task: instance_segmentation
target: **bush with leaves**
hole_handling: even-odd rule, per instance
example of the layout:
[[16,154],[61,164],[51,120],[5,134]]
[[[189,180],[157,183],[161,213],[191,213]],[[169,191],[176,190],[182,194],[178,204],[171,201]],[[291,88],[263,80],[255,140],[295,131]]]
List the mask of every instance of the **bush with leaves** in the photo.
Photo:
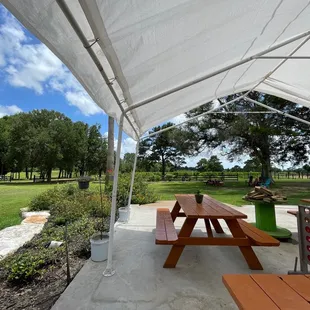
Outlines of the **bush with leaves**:
[[[158,198],[152,190],[148,188],[148,185],[144,177],[139,174],[135,176],[131,204],[144,204],[156,202]],[[131,179],[129,175],[121,175],[118,182],[117,201],[117,208],[126,207],[128,203],[128,199],[130,184]],[[111,196],[113,185],[109,183],[108,191]]]
[[[30,241],[17,251],[0,262],[0,277],[5,279],[14,284],[22,284],[41,277],[50,268],[64,265],[65,251],[64,245],[58,248],[48,248],[50,241],[64,241],[64,228],[55,224],[51,219],[45,225],[41,233],[37,235]],[[96,230],[96,222],[93,218],[83,217],[68,224],[68,238],[71,255],[75,255],[79,257],[88,258],[90,257],[90,244],[89,240]]]
[[55,186],[53,189],[50,189],[40,194],[32,199],[29,205],[29,209],[32,211],[49,210],[56,203],[67,197],[73,196],[79,192],[79,190],[76,185],[70,184],[66,185]]

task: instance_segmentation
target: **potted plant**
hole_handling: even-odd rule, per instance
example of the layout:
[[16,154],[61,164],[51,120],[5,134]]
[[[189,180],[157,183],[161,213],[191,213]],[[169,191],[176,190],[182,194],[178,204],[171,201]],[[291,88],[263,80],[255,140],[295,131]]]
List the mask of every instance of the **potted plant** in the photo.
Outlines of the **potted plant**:
[[109,239],[109,235],[106,229],[106,226],[102,219],[98,219],[96,223],[96,227],[97,233],[96,233],[90,238],[91,248],[91,257],[92,261],[99,262],[105,261],[107,259],[108,255]]
[[109,239],[109,235],[105,223],[105,219],[106,211],[105,206],[103,202],[103,197],[101,179],[100,180],[100,208],[96,208],[94,211],[94,215],[96,219],[95,227],[97,232],[90,238],[91,248],[91,259],[96,262],[101,262],[106,260],[108,256]]
[[196,194],[195,195],[196,202],[199,204],[201,204],[203,200],[203,194],[201,194],[199,190],[198,190]]
[[87,176],[80,176],[77,180],[79,185],[79,189],[88,189],[89,187],[89,182],[91,181],[91,177]]

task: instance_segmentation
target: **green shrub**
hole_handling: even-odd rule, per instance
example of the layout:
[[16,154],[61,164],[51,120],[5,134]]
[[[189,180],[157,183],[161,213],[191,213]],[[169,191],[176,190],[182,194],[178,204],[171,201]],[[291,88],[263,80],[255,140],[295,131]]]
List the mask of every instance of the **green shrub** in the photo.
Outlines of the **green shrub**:
[[[143,176],[138,174],[136,175],[134,183],[131,204],[143,204],[155,202],[158,198],[151,189],[148,188],[148,185]],[[128,198],[130,186],[130,177],[122,174],[119,178],[117,196],[117,208],[123,207],[127,206],[128,202]],[[112,190],[112,185],[110,182],[108,190],[111,196]]]
[[110,212],[110,199],[107,195],[103,195],[102,199],[103,205],[103,215],[100,209],[100,204],[101,198],[99,188],[97,187],[93,190],[79,190],[76,185],[69,185],[65,186],[60,186],[42,193],[33,199],[30,204],[30,210],[36,211],[37,210],[45,210],[49,209],[55,223],[62,226],[67,221],[74,221],[86,215],[91,216],[108,216]]
[[52,252],[56,253],[55,249],[50,250],[46,249],[40,249],[40,251],[29,251],[24,253],[11,256],[9,260],[7,258],[7,262],[5,266],[6,270],[7,280],[11,282],[21,283],[22,282],[28,282],[39,276],[43,274],[44,270],[44,267],[50,265],[55,258],[55,255],[52,255]]
[[29,208],[31,211],[50,210],[51,207],[56,203],[69,196],[72,196],[79,192],[79,190],[76,185],[70,184],[68,185],[57,186],[52,189],[48,190],[33,198],[31,202],[30,203]]
[[[50,241],[64,241],[64,227],[55,225],[51,217],[45,225],[41,233],[36,235],[32,240],[27,243],[15,253],[7,257],[2,261],[0,263],[0,276],[14,284],[22,284],[26,282],[29,282],[41,276],[44,272],[57,265],[62,266],[65,260],[65,250],[64,246],[57,248],[46,248]],[[89,240],[96,230],[95,228],[96,222],[94,218],[83,217],[78,220],[68,224],[68,239],[70,252],[80,257],[89,258],[90,254],[90,244]]]
[[165,176],[165,180],[168,181],[172,181],[174,177],[174,175],[170,174],[166,174]]

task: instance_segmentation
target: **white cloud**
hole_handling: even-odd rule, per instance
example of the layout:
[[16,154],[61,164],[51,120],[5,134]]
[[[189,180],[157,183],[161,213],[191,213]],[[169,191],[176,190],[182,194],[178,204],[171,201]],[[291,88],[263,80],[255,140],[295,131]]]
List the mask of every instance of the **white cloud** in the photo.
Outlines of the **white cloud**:
[[123,150],[122,152],[123,154],[128,153],[135,153],[136,151],[136,141],[133,139],[129,137],[128,137],[124,139],[122,145],[122,150]]
[[92,115],[103,112],[93,101],[72,74],[62,63],[46,46],[41,43],[34,43],[32,39],[26,35],[24,28],[21,25],[10,13],[0,6],[0,42],[0,67],[4,73],[6,82],[15,87],[22,87],[34,90],[39,96],[48,91],[54,91],[62,93],[70,105],[76,106],[84,115]]
[[185,121],[186,120],[186,116],[183,112],[183,114],[181,114],[171,119],[170,121],[175,124],[179,124]]
[[11,115],[16,114],[22,112],[22,111],[19,107],[15,105],[5,106],[0,105],[0,118],[1,118],[7,115]]

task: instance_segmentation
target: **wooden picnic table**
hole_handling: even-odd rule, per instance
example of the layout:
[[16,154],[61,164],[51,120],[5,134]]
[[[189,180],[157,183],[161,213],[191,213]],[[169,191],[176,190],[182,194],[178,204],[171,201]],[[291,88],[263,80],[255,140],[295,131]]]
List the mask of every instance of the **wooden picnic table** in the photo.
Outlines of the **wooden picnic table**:
[[[165,268],[174,268],[176,265],[186,245],[197,245],[238,246],[250,268],[256,270],[262,270],[263,268],[251,246],[279,246],[279,241],[261,231],[252,225],[242,220],[248,216],[214,199],[205,194],[201,204],[197,204],[194,195],[183,195],[179,194],[174,196],[176,197],[176,202],[171,212],[166,208],[161,208],[157,210],[156,236],[156,244],[167,245],[173,245],[164,265]],[[203,219],[205,224],[207,234],[201,237],[195,237],[191,236],[198,219]],[[211,224],[217,234],[223,234],[224,232],[220,224],[219,219],[224,220],[231,232],[232,238],[215,236],[212,231]],[[178,235],[174,223],[177,217],[185,217],[184,223]]]
[[310,275],[284,275],[262,274],[248,275],[239,274],[235,275],[223,275],[223,282],[239,308],[245,310],[259,310],[263,309],[270,310],[280,310],[297,309],[299,310],[310,309]]

